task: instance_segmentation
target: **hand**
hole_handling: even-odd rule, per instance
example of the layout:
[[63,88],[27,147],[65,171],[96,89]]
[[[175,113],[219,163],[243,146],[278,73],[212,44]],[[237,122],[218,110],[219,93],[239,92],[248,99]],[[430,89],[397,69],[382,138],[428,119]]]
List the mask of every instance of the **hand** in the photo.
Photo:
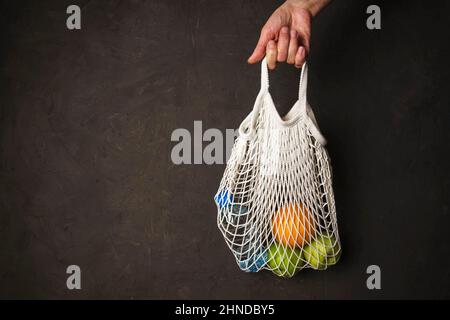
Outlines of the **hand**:
[[266,56],[269,69],[275,69],[277,60],[280,63],[285,61],[290,64],[295,64],[295,67],[301,68],[309,52],[310,47],[311,19],[332,0],[287,0],[272,14],[262,29],[260,37],[255,49],[248,62],[252,64],[262,60]]

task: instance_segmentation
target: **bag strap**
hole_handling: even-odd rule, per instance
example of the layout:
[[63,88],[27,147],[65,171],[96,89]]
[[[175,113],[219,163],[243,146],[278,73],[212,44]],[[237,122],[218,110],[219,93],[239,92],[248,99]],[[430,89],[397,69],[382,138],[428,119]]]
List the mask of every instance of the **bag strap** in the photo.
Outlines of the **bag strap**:
[[[306,97],[308,77],[308,67],[306,61],[302,66],[299,85],[298,96],[298,98],[301,103],[306,103]],[[262,60],[261,65],[261,90],[264,91],[268,91],[269,87],[269,73],[267,65],[266,57]]]
[[261,63],[261,91],[268,91],[270,83],[269,82],[269,74],[267,65],[267,61],[266,57],[264,57]]
[[[258,115],[262,106],[264,97],[269,91],[269,72],[267,64],[267,60],[265,56],[261,63],[261,87],[258,95],[254,104],[253,110],[249,115],[243,122],[240,127],[240,134],[248,136],[253,135],[255,130]],[[295,104],[295,106],[301,108],[302,112],[306,112],[306,99],[308,72],[307,63],[305,62],[302,67],[300,78],[298,96],[298,103]],[[245,128],[246,125],[249,128]]]
[[308,66],[306,62],[305,62],[302,67],[300,78],[299,87],[298,98],[302,107],[306,105],[307,92],[308,74]]

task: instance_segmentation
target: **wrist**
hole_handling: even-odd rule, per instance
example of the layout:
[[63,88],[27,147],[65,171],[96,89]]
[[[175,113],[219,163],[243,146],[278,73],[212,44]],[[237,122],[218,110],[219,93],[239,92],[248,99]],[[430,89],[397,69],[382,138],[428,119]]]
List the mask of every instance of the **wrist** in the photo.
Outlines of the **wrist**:
[[304,10],[307,10],[311,16],[311,17],[315,17],[331,0],[286,0],[284,4],[284,5],[289,6],[291,6],[295,8],[300,8]]

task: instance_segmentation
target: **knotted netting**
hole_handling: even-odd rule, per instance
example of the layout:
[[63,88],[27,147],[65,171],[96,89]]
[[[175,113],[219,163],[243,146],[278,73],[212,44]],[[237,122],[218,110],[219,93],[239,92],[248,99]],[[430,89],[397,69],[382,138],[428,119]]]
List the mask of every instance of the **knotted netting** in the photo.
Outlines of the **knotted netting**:
[[290,111],[282,119],[278,114],[268,89],[269,85],[266,58],[261,63],[261,89],[256,99],[253,110],[242,123],[239,129],[239,135],[235,142],[215,199],[218,209],[217,224],[242,271],[257,272],[263,269],[270,270],[280,276],[291,277],[299,270],[304,268],[325,269],[338,261],[341,252],[332,184],[332,175],[328,155],[324,146],[326,141],[320,132],[312,110],[306,100],[307,78],[307,64],[303,66],[300,79],[299,98]]

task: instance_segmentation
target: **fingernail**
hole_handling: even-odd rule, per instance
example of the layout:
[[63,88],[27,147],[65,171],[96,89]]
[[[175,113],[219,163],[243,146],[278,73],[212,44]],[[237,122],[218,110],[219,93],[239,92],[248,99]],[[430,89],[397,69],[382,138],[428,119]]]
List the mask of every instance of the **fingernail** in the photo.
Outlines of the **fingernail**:
[[306,51],[305,52],[305,48],[303,46],[299,48],[300,52],[300,54],[304,56]]

